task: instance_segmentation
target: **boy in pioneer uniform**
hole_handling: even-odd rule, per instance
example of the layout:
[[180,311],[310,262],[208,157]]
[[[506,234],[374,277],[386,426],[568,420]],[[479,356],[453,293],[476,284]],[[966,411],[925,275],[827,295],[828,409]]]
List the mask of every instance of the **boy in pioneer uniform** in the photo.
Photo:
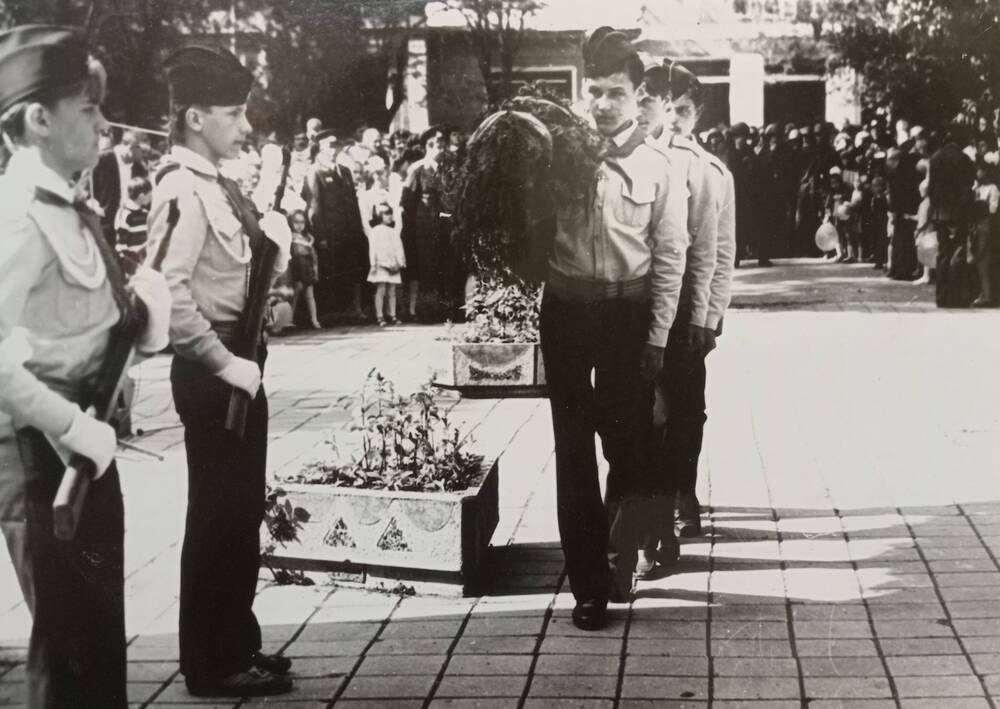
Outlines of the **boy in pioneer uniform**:
[[[0,185],[0,493],[0,522],[33,621],[26,669],[27,705],[33,709],[116,708],[127,707],[123,559],[123,501],[114,456],[117,444],[114,428],[81,409],[101,371],[118,322],[135,316],[132,294],[141,299],[148,313],[147,325],[136,344],[141,352],[154,353],[166,345],[171,298],[161,275],[140,268],[127,286],[111,246],[104,240],[100,220],[75,192],[74,179],[97,163],[100,134],[107,126],[100,109],[105,89],[105,71],[89,55],[84,33],[71,27],[21,26],[0,34],[0,132],[13,153]],[[57,539],[53,532],[53,502],[67,463],[73,453],[89,458],[97,471],[85,498],[82,516],[72,541]]]
[[[652,433],[653,382],[662,365],[664,349],[677,306],[687,247],[686,202],[670,182],[666,158],[647,144],[635,120],[638,109],[635,92],[643,78],[643,64],[625,35],[603,26],[588,38],[583,51],[591,113],[607,150],[596,174],[592,193],[585,204],[560,209],[550,255],[540,318],[540,338],[547,376],[555,439],[558,523],[570,583],[576,602],[572,620],[580,629],[595,630],[605,625],[607,602],[626,602],[637,558],[636,503],[644,498],[649,477],[649,440]],[[600,433],[604,454],[610,465],[605,505],[601,498],[594,441],[595,432]]]
[[[246,118],[246,103],[252,82],[251,74],[228,52],[192,46],[176,51],[165,61],[171,104],[173,148],[158,175],[149,219],[149,259],[162,258],[162,270],[174,298],[169,337],[175,353],[171,369],[171,384],[176,409],[184,426],[188,469],[188,505],[181,561],[180,620],[180,664],[190,693],[200,696],[249,696],[282,693],[291,690],[289,659],[261,653],[260,629],[252,609],[259,567],[259,530],[264,513],[268,410],[261,379],[266,350],[261,345],[257,362],[233,354],[235,331],[246,306],[251,267],[261,247],[254,234],[275,241],[281,251],[275,275],[286,268],[292,238],[284,215],[271,211],[259,220],[235,183],[219,175],[218,162],[236,157],[252,129]],[[243,438],[224,427],[232,388],[243,390],[251,398]],[[180,214],[172,233],[167,222],[172,200]]]

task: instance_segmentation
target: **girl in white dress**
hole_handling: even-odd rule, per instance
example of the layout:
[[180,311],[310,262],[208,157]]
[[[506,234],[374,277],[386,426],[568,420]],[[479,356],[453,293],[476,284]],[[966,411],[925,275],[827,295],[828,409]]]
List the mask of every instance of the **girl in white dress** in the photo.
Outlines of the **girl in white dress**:
[[395,223],[392,207],[385,203],[380,203],[375,210],[376,214],[369,237],[369,245],[370,271],[368,277],[369,282],[375,284],[374,306],[378,325],[382,327],[386,325],[385,310],[387,305],[389,324],[399,324],[396,314],[396,292],[401,281],[401,273],[406,264],[400,233]]

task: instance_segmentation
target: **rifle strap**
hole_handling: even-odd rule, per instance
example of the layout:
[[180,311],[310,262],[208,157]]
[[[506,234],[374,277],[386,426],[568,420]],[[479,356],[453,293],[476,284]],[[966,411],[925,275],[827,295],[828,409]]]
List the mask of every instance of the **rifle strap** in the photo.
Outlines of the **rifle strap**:
[[219,174],[218,181],[226,196],[234,215],[238,218],[249,238],[252,255],[254,259],[259,258],[261,249],[266,239],[263,231],[259,225],[257,213],[251,202],[244,197],[236,182]]

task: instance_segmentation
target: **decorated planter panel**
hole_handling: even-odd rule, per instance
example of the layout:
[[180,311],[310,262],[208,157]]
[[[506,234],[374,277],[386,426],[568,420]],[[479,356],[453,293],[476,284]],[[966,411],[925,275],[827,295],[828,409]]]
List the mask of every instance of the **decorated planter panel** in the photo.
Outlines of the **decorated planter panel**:
[[496,460],[483,465],[483,476],[479,487],[456,493],[421,493],[355,489],[321,485],[283,485],[292,504],[306,508],[311,520],[303,525],[299,543],[279,548],[273,558],[274,564],[316,569],[338,570],[349,568],[356,570],[377,569],[380,575],[399,578],[426,578],[468,584],[474,580],[483,562],[490,539],[498,523],[498,472]]
[[540,346],[536,343],[519,344],[503,343],[490,344],[468,343],[453,343],[453,359],[454,385],[459,387],[482,386],[486,387],[507,386],[543,386],[545,382]]

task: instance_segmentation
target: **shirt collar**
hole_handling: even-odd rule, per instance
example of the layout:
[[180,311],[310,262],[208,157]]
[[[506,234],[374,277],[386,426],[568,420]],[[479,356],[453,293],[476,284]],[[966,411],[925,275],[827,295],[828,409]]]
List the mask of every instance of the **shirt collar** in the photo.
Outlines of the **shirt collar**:
[[623,147],[629,140],[637,128],[637,124],[634,120],[630,120],[628,124],[623,128],[622,128],[611,138],[615,145],[619,148]]
[[217,167],[208,160],[194,151],[186,147],[178,145],[171,146],[170,156],[180,165],[193,171],[212,177],[218,177],[219,173]]
[[55,195],[71,204],[76,200],[76,194],[73,185],[64,179],[42,161],[40,153],[37,148],[22,148],[13,153],[9,161],[6,174],[13,177],[12,184],[22,185],[30,189],[41,188]]
[[673,134],[662,127],[661,127],[659,135],[648,134],[645,139],[645,141],[648,145],[661,150],[672,147],[673,141]]

